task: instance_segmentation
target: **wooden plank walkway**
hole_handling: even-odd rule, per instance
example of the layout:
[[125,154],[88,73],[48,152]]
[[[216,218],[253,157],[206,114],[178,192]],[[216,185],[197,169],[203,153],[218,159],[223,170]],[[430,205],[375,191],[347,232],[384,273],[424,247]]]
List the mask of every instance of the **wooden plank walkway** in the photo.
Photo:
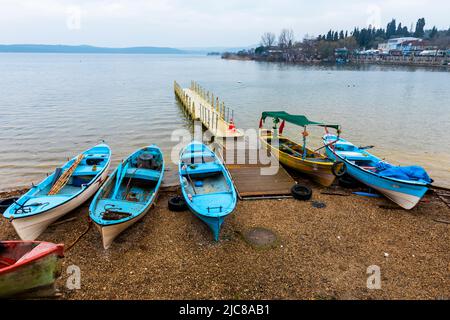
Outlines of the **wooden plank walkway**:
[[239,130],[235,128],[233,119],[234,115],[234,111],[227,107],[226,107],[224,103],[219,102],[219,98],[214,96],[213,94],[205,90],[196,83],[191,81],[191,87],[184,89],[175,81],[174,84],[174,90],[176,95],[193,120],[200,120],[207,129],[211,132],[214,137],[227,138],[238,138],[243,137],[243,133]]
[[[254,146],[250,146],[241,131],[234,128],[234,112],[210,92],[205,90],[196,83],[192,81],[190,88],[183,89],[175,80],[174,85],[174,92],[190,117],[195,120],[200,120],[215,138],[215,152],[222,159],[230,173],[241,200],[252,199],[291,197],[291,188],[296,182],[279,163],[277,159]],[[270,167],[275,164],[275,168]]]
[[[291,197],[291,188],[296,182],[279,163],[277,159],[269,155],[269,164],[266,159],[261,159],[259,149],[244,148],[244,150],[240,149],[235,145],[232,149],[221,146],[215,149],[216,153],[223,159],[225,164],[231,175],[239,196],[240,200],[253,199],[276,198]],[[267,175],[268,171],[270,167],[270,163],[278,164],[278,170],[275,170],[274,174]]]

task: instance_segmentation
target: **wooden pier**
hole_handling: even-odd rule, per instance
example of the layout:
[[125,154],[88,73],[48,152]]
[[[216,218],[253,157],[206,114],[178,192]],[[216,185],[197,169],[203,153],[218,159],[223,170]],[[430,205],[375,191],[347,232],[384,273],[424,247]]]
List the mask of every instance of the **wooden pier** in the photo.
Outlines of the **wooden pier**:
[[205,127],[209,130],[214,137],[223,138],[238,138],[243,137],[243,133],[235,127],[234,120],[234,111],[231,109],[225,106],[224,102],[220,102],[218,97],[199,86],[196,82],[192,81],[190,88],[182,88],[175,80],[174,85],[174,90],[177,97],[193,120],[200,120]]
[[[243,142],[247,145],[243,147],[236,144],[228,147],[221,145],[215,148],[216,154],[221,157],[227,168],[231,176],[240,200],[253,200],[275,198],[282,198],[291,197],[291,188],[295,185],[296,181],[291,176],[281,165],[273,155],[267,154],[266,159],[261,159],[260,149],[249,146],[247,142]],[[271,169],[271,165],[277,166]]]
[[263,154],[258,146],[249,145],[248,139],[241,131],[235,128],[234,121],[234,111],[226,106],[219,98],[192,81],[190,88],[182,88],[175,80],[174,89],[176,95],[183,107],[193,120],[199,120],[211,133],[214,137],[214,151],[223,161],[231,175],[240,200],[291,197],[291,188],[296,182],[279,163],[277,159],[269,154],[262,159]]

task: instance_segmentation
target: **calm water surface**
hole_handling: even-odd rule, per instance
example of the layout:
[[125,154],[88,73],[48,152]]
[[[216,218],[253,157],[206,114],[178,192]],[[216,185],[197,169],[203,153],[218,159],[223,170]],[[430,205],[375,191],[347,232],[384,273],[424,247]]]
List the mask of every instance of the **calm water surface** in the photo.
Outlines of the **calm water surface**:
[[[372,67],[355,68],[298,66],[240,61],[228,61],[215,57],[172,55],[92,55],[58,54],[0,54],[0,190],[38,182],[67,159],[103,140],[111,146],[115,165],[138,147],[156,143],[169,155],[171,149],[177,142],[171,142],[171,133],[178,128],[190,128],[190,123],[183,114],[173,95],[173,80],[187,87],[191,80],[195,80],[221,97],[227,105],[234,108],[236,124],[242,129],[254,128],[258,125],[260,113],[266,110],[285,110],[291,113],[302,113],[317,121],[337,122],[343,125],[343,136],[358,145],[375,145],[374,153],[396,164],[418,164],[424,166],[440,185],[450,186],[450,158],[448,134],[450,126],[450,75],[449,71],[404,68]],[[291,136],[299,138],[299,129],[287,128]]]

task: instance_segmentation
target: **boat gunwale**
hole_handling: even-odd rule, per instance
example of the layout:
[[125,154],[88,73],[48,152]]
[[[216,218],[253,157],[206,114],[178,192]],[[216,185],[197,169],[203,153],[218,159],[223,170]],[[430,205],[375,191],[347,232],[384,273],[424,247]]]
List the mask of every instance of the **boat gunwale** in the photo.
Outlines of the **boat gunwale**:
[[[123,163],[125,163],[131,159],[135,155],[145,149],[152,148],[158,150],[161,156],[162,162],[160,173],[160,176],[156,185],[154,189],[155,191],[148,201],[143,204],[143,208],[137,213],[116,221],[112,220],[107,221],[101,218],[97,220],[95,215],[92,214],[93,212],[91,208],[95,202],[95,207],[97,207],[98,201],[102,199],[97,198],[110,181],[112,182],[117,173],[119,166],[117,166],[113,173],[110,176],[102,187],[98,190],[93,199],[89,207],[89,215],[92,221],[97,225],[101,227],[105,227],[117,225],[128,222],[148,212],[156,200],[164,175],[165,167],[165,163],[162,150],[156,145],[150,145],[145,147],[140,148],[128,156]],[[130,201],[122,200],[128,202]]]
[[[195,210],[191,204],[191,201],[185,201],[190,211],[196,215],[205,217],[210,218],[220,218],[225,217],[229,215],[234,211],[238,201],[238,197],[232,178],[225,165],[215,152],[214,152],[205,144],[197,141],[193,141],[181,150],[180,155],[180,160],[178,166],[178,170],[180,183],[180,187],[184,198],[189,199],[182,184],[182,172],[181,165],[182,163],[181,158],[187,148],[193,144],[197,145],[201,145],[205,147],[207,151],[211,153],[211,154],[218,163],[221,169],[220,173],[226,178],[225,181],[231,185],[231,190],[226,192],[220,192],[216,194],[230,194],[232,198],[233,202],[232,209],[222,212],[214,214],[207,214],[201,213]],[[206,196],[215,195],[214,194],[203,194]]]
[[[294,160],[309,163],[315,165],[322,166],[325,170],[326,168],[330,168],[333,166],[334,162],[330,160],[329,162],[324,162],[314,161],[306,159],[304,159],[300,157],[295,157],[283,151],[278,148],[273,147],[271,144],[269,144],[263,136],[260,136],[260,140],[266,145],[270,147],[271,149],[278,150],[278,152]],[[296,144],[297,145],[301,145],[285,136],[279,136],[279,137],[290,141]],[[313,149],[307,148],[306,147],[307,150],[315,153],[316,154]],[[326,159],[328,157],[322,156],[322,159]]]
[[[23,243],[30,244],[40,244],[44,243],[53,245],[53,247],[47,250],[29,258],[23,260],[18,263],[15,263],[0,270],[0,276],[8,273],[16,271],[17,268],[23,267],[39,260],[43,258],[52,254],[56,254],[60,258],[64,257],[64,244],[56,244],[48,242],[42,241],[0,241],[0,243],[11,244],[19,244]],[[27,252],[28,254],[31,250]]]
[[[93,179],[76,193],[68,198],[64,201],[56,205],[45,210],[29,214],[25,214],[19,217],[14,217],[15,214],[11,214],[7,217],[3,214],[4,217],[11,220],[16,220],[29,218],[38,215],[42,214],[47,213],[64,205],[71,201],[75,200],[79,197],[91,187],[101,179],[102,175],[109,167],[111,162],[112,154],[111,149],[108,145],[104,144],[100,144],[84,151],[78,155],[87,153],[90,150],[95,148],[99,146],[107,146],[109,153],[108,161],[105,165],[102,170],[97,173],[94,179]],[[31,188],[28,192],[21,196],[18,201],[23,197],[24,197],[32,190]],[[71,161],[77,157],[74,157],[65,163],[64,166]],[[39,183],[36,187],[45,181],[45,179]],[[61,198],[61,195],[56,194],[55,197],[60,196]],[[38,197],[32,197],[29,199],[36,198],[40,198]]]
[[[395,178],[382,176],[374,172],[364,169],[361,167],[353,163],[347,159],[341,156],[334,151],[328,146],[326,146],[326,149],[331,151],[335,156],[343,161],[347,164],[349,164],[353,167],[358,169],[359,170],[372,175],[376,177],[381,178],[385,180],[394,182],[399,183],[420,187],[425,187],[429,188],[432,187],[432,184],[419,182],[418,181],[397,179]],[[325,142],[325,138],[323,138],[324,144]]]

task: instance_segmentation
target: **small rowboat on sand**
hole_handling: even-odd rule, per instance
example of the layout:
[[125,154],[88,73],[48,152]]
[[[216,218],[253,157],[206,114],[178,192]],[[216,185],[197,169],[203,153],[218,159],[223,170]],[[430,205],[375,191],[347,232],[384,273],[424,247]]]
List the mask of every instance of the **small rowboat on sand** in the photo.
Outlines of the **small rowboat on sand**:
[[403,208],[409,210],[415,207],[425,194],[431,185],[432,180],[423,168],[417,166],[403,167],[394,166],[383,160],[378,158],[365,150],[372,147],[357,147],[351,143],[344,139],[332,134],[326,134],[323,139],[327,154],[332,159],[336,161],[336,164],[341,164],[342,168],[337,174],[341,175],[346,173],[362,183],[378,191]]
[[163,154],[157,146],[153,145],[138,150],[121,163],[103,186],[98,192],[92,202],[89,209],[91,218],[101,233],[104,248],[108,249],[111,245],[113,241],[120,233],[144,217],[155,202],[162,182],[165,168]]
[[190,210],[212,230],[215,240],[218,241],[221,227],[226,217],[234,211],[237,201],[237,195],[231,177],[222,162],[217,158],[216,154],[205,145],[199,142],[194,141],[185,148],[180,154],[179,171],[180,183],[183,195]]
[[4,217],[10,220],[17,233],[22,240],[35,240],[51,224],[92,197],[106,179],[110,163],[111,151],[109,147],[105,144],[100,144],[82,153],[76,157],[70,160],[64,165],[37,185],[33,187],[17,201],[5,210]]
[[[306,142],[308,135],[307,126],[317,126],[327,128],[334,128],[339,130],[340,126],[338,125],[315,122],[308,120],[304,115],[292,115],[281,111],[279,112],[263,112],[260,124],[259,136],[264,148],[270,149],[271,153],[277,157],[282,164],[292,169],[308,175],[316,182],[324,186],[331,186],[335,179],[335,176],[332,171],[334,162],[318,152],[311,149],[307,148]],[[287,137],[282,135],[286,122],[305,128],[302,134],[303,136],[303,144],[296,143]],[[268,117],[273,119],[274,127],[272,130],[263,129],[263,123]],[[282,122],[279,128],[277,127],[281,120]]]
[[5,298],[49,287],[53,285],[60,270],[61,260],[63,253],[64,246],[45,242],[21,241],[0,241],[0,298]]

